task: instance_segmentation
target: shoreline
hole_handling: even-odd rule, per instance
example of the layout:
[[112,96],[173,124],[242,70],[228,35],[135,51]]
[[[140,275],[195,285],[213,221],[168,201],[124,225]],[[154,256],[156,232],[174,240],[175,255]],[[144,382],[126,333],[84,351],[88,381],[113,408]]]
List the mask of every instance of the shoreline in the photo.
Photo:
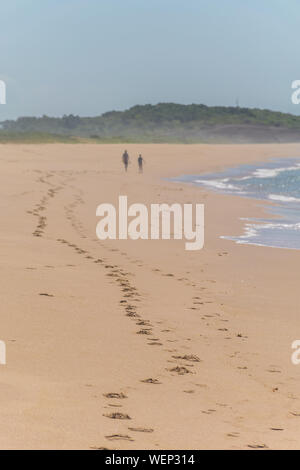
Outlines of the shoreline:
[[[27,145],[0,145],[3,230],[0,250],[2,275],[5,280],[0,290],[3,306],[1,318],[1,339],[7,343],[7,366],[2,368],[0,408],[5,432],[0,433],[0,448],[167,449],[243,449],[258,448],[285,449],[300,448],[297,437],[300,411],[298,376],[300,369],[291,364],[291,342],[297,338],[299,297],[298,288],[300,252],[241,245],[218,237],[221,233],[242,231],[243,222],[238,217],[264,217],[263,203],[163,180],[183,172],[212,172],[244,162],[265,161],[271,156],[291,157],[290,153],[300,154],[300,144],[284,145],[127,145],[132,162],[126,175],[120,163],[124,145]],[[96,237],[96,207],[103,202],[116,203],[119,194],[128,194],[129,202],[204,203],[206,208],[206,247],[198,252],[186,252],[181,240],[121,240],[100,242]],[[144,175],[138,175],[134,157],[141,152],[146,161]]]
[[[260,246],[271,248],[292,249],[300,249],[297,245],[297,234],[289,239],[290,232],[300,225],[297,216],[299,212],[299,199],[296,186],[287,189],[286,183],[277,179],[282,172],[300,170],[300,159],[281,159],[276,158],[262,163],[249,165],[244,164],[230,168],[222,172],[200,174],[186,174],[170,181],[189,185],[211,191],[222,196],[227,195],[254,200],[258,203],[263,203],[266,216],[262,219],[244,217],[240,216],[239,220],[244,221],[243,234],[227,236],[220,235],[220,238],[230,240],[238,244]],[[264,186],[262,191],[262,178],[273,178],[273,183],[267,191],[268,186]],[[284,193],[273,194],[278,190],[273,188],[275,180],[278,188],[284,188]],[[244,184],[244,180],[254,179],[249,189]],[[280,239],[276,241],[273,237],[277,230]],[[264,234],[265,228],[272,233]]]

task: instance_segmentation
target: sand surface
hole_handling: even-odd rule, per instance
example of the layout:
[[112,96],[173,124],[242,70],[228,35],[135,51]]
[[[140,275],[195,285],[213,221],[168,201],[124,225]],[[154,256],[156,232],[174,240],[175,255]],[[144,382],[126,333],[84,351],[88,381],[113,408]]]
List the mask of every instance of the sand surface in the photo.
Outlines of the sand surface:
[[[123,170],[120,157],[124,146],[116,145],[10,145],[0,146],[0,190],[1,228],[0,260],[1,286],[0,338],[7,344],[7,365],[0,365],[0,449],[199,449],[300,448],[300,368],[291,363],[291,342],[300,337],[300,293],[299,289],[300,251],[238,245],[218,238],[222,235],[240,235],[244,228],[239,218],[265,215],[263,204],[258,201],[220,195],[192,186],[168,182],[166,177],[220,170],[236,164],[262,161],[272,157],[300,157],[300,144],[215,146],[195,145],[127,145],[132,162],[126,175]],[[184,251],[184,241],[99,241],[96,237],[96,207],[103,202],[117,203],[119,194],[127,195],[129,203],[205,203],[205,248],[197,252]],[[137,174],[136,157],[141,151],[146,161],[144,175]]]

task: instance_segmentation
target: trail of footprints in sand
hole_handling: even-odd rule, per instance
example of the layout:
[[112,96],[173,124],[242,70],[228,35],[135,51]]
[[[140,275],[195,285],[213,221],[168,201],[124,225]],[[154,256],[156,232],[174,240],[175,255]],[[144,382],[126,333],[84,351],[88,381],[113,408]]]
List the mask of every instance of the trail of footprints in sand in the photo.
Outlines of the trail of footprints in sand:
[[[140,301],[140,295],[132,284],[129,279],[129,273],[124,272],[118,265],[108,263],[106,259],[95,258],[89,254],[87,250],[83,250],[76,245],[68,242],[65,240],[59,240],[63,243],[67,244],[74,249],[77,253],[82,255],[105,268],[109,277],[118,284],[122,292],[122,298],[119,303],[123,309],[125,314],[138,328],[136,333],[145,339],[146,343],[151,346],[160,347],[164,346],[159,338],[154,338],[154,328],[150,321],[141,315],[138,305]],[[172,367],[166,367],[165,370],[173,375],[183,376],[198,372],[195,368],[202,360],[195,354],[175,354],[171,356],[168,362],[177,364]],[[78,235],[82,238],[86,238],[83,227],[76,217],[75,210],[77,205],[83,202],[79,195],[76,200],[68,206],[72,214],[70,212],[70,219],[72,226]],[[207,299],[207,287],[203,287],[197,288],[196,291],[206,291],[205,300],[202,294],[193,297],[190,309],[202,311],[203,307],[214,302]],[[175,277],[173,273],[166,273],[156,268],[152,268],[153,273],[166,278],[174,276],[177,281],[193,288],[197,287],[193,281],[189,279],[188,274],[184,277]],[[97,240],[97,244],[100,244],[106,251],[117,252],[139,267],[145,266],[141,260],[131,259],[126,254],[115,248],[109,248]],[[210,327],[210,319],[214,318],[219,320],[219,322],[228,322],[228,319],[222,318],[219,313],[211,314],[206,314],[202,313],[201,319],[205,322],[206,327]],[[124,422],[133,419],[126,413],[113,412],[103,414],[109,419],[124,420]],[[124,433],[108,436],[105,438],[110,441],[131,441],[134,439],[129,435]],[[153,385],[160,385],[161,381],[157,378],[150,377],[139,380],[141,383]],[[147,432],[144,427],[140,428],[132,426],[127,429],[132,432]],[[117,400],[118,393],[114,392],[105,397],[112,399],[113,394]],[[227,335],[228,328],[218,328],[219,331]],[[212,414],[217,410],[203,410],[203,413]],[[118,404],[114,405],[110,403],[108,406],[123,407]],[[237,333],[237,337],[243,338],[243,334]],[[188,390],[184,390],[185,393],[191,393],[194,391]],[[165,329],[161,332],[168,332],[171,330]],[[214,280],[207,280],[208,284]]]
[[[102,267],[107,271],[106,276],[116,283],[122,292],[122,296],[120,302],[120,306],[123,310],[126,317],[136,325],[136,334],[145,340],[147,345],[154,347],[161,347],[164,345],[159,338],[154,336],[154,326],[150,321],[142,316],[139,306],[141,296],[129,278],[130,274],[115,264],[109,264],[105,258],[96,258],[87,250],[80,247],[76,244],[64,239],[57,239],[58,242],[71,248],[79,255],[83,256],[88,260]],[[165,370],[173,375],[177,375],[181,376],[195,372],[190,369],[202,361],[199,357],[193,354],[172,354],[169,362],[176,362],[176,366],[170,367],[166,367]],[[126,400],[127,396],[122,392],[115,392],[109,392],[104,395],[108,402],[108,407],[122,408],[120,401]],[[113,411],[108,413],[104,413],[104,416],[109,419],[122,420],[126,423],[134,419],[125,412]],[[105,436],[108,441],[131,441],[135,440],[128,434],[117,434],[113,435]],[[141,427],[132,425],[126,428],[133,433],[147,433],[151,434],[155,431],[151,428]],[[161,384],[161,380],[151,377],[149,378],[141,378],[140,382],[143,384],[157,385]],[[110,402],[118,400],[113,404]]]
[[[67,183],[73,180],[73,173],[65,171],[57,172],[51,171],[53,172],[47,172],[43,175],[38,177],[37,182],[50,187],[32,210],[28,210],[27,212],[37,218],[37,224],[32,236],[41,237],[44,235],[47,224],[47,219],[46,212],[50,200],[56,196],[58,192],[65,188],[67,186],[75,191],[74,201],[64,207],[67,220],[70,222],[73,228],[82,238],[86,238],[83,226],[79,220],[76,217],[74,212],[79,204],[84,204],[84,201],[82,197],[83,191]],[[52,178],[59,176],[61,180],[60,184],[56,184],[52,182]],[[40,173],[42,172],[38,171],[36,172]]]
[[32,210],[28,210],[27,212],[37,218],[37,224],[33,234],[34,237],[41,237],[44,235],[47,224],[47,220],[46,211],[49,203],[51,199],[55,197],[58,192],[63,189],[64,184],[60,185],[52,183],[51,179],[55,176],[55,172],[47,172],[44,176],[40,176],[36,181],[45,185],[50,186],[49,188],[39,202],[35,206]]
[[[238,337],[241,341],[245,341],[249,338],[239,331],[234,333],[228,327],[229,320],[222,311],[210,313],[206,312],[205,307],[209,307],[210,305],[215,305],[217,309],[222,310],[222,304],[217,306],[215,301],[209,299],[209,288],[195,284],[193,280],[189,279],[188,274],[184,277],[177,277],[172,273],[163,272],[161,269],[156,268],[146,265],[139,259],[131,259],[124,253],[117,249],[109,249],[109,251],[119,252],[120,255],[125,256],[127,260],[132,262],[136,266],[149,268],[155,274],[167,278],[173,278],[187,286],[194,288],[196,293],[199,294],[192,297],[192,305],[188,309],[200,312],[200,320],[204,321],[204,326],[207,327],[207,333],[210,337],[214,330],[223,335],[226,340],[231,340]],[[172,372],[178,372],[180,376],[185,373],[184,369],[180,370],[175,368]],[[201,282],[209,284],[214,283],[217,281],[210,279]],[[247,367],[243,366],[237,366],[237,369],[242,370],[247,370]],[[149,334],[147,330],[139,332],[141,334]],[[170,330],[166,329],[162,332],[169,332]],[[214,320],[214,326],[210,323]],[[103,245],[102,245],[104,249],[108,249]],[[166,341],[173,342],[170,339]],[[181,357],[185,358],[188,356],[183,356]],[[233,357],[231,354],[229,357]]]
[[[134,323],[137,328],[136,333],[145,340],[146,344],[153,347],[162,347],[164,343],[154,333],[154,327],[150,321],[142,316],[140,306],[141,296],[129,278],[130,274],[115,264],[111,264],[104,258],[96,258],[87,250],[64,239],[58,239],[59,242],[75,250],[77,254],[83,256],[88,260],[102,267],[107,271],[106,275],[120,287],[122,294],[120,305],[128,319]],[[195,354],[178,354],[172,354],[168,362],[175,362],[174,367],[166,367],[165,371],[174,375],[182,376],[193,373],[197,373],[197,364],[201,363],[201,359]],[[175,277],[177,281],[182,282],[186,285],[196,289],[197,295],[199,290],[206,294],[204,299],[203,294],[193,296],[191,310],[202,310],[205,306],[214,302],[207,299],[208,292],[206,287],[198,287],[188,276],[182,277],[176,277],[171,273],[165,273],[156,268],[151,268],[155,274],[165,277]],[[76,215],[76,209],[80,204],[84,204],[81,191],[74,187],[74,201],[64,207],[67,218],[75,232],[82,239],[87,238],[83,225]],[[147,433],[152,434],[155,429],[126,424],[128,430],[121,434],[115,434],[104,436],[110,442],[126,441],[130,442],[135,441],[131,434],[138,433]],[[122,404],[128,397],[122,392],[113,391],[104,395],[107,400],[107,407],[114,408],[123,408]],[[120,410],[103,413],[106,418],[113,420],[119,420],[130,424],[135,418]],[[208,314],[202,313],[201,319],[205,322],[205,326],[210,327],[209,321],[213,318],[221,322],[229,322],[221,313]],[[117,249],[107,248],[104,244],[100,243],[105,250],[116,252],[139,267],[145,266],[141,260],[131,259],[124,253]],[[154,385],[160,385],[161,381],[157,378],[141,378],[141,384]],[[60,187],[56,187],[50,189],[46,197],[46,201],[41,201],[40,206],[45,206],[49,198],[53,197]],[[232,339],[225,325],[216,330],[225,335],[225,339]],[[246,341],[247,337],[237,332],[234,336]],[[211,414],[217,410],[203,410],[203,413]],[[255,444],[255,448],[264,448],[264,444]],[[236,437],[236,433],[229,433],[227,437]],[[247,367],[237,366],[241,370],[247,370]],[[165,329],[161,332],[169,333],[170,329]],[[192,390],[184,390],[185,393],[192,393]],[[105,449],[105,447],[93,447],[99,449]],[[208,284],[215,281],[206,280]],[[36,214],[40,215],[38,207]],[[235,358],[234,354],[230,357]]]
[[[50,188],[47,192],[36,205],[34,209],[27,212],[34,216],[38,219],[37,225],[32,235],[36,237],[41,237],[44,233],[44,231],[47,225],[47,219],[46,215],[44,215],[49,199],[54,197],[55,193],[59,190],[58,186],[57,188]],[[44,177],[40,177],[37,181],[51,186],[51,182],[47,180],[53,175],[48,174]]]

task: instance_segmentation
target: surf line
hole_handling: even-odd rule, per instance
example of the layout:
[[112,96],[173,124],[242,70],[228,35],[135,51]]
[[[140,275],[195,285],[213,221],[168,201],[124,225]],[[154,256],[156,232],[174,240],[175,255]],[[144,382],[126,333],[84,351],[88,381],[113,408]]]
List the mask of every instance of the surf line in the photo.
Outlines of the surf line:
[[[96,234],[99,240],[113,239],[125,240],[129,238],[133,240],[156,240],[160,239],[165,240],[180,240],[185,239],[185,250],[190,251],[201,250],[204,246],[204,204],[187,204],[174,203],[170,205],[165,203],[159,204],[151,204],[149,212],[146,205],[141,203],[135,203],[128,206],[127,196],[121,195],[119,197],[118,211],[111,203],[103,203],[98,206],[96,210],[96,216],[101,218],[96,227]],[[194,221],[193,211],[196,215]],[[118,232],[117,229],[117,219],[118,221]],[[130,216],[134,219],[129,220]]]

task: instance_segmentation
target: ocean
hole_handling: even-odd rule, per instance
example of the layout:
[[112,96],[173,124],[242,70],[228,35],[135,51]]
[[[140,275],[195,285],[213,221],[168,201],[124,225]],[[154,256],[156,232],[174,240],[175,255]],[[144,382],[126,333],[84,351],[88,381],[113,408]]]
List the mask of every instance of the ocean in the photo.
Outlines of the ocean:
[[231,240],[239,244],[247,244],[290,249],[300,249],[300,158],[287,158],[285,159],[273,159],[269,162],[250,165],[244,165],[229,169],[223,172],[199,175],[187,175],[176,179],[176,181],[187,182],[213,190],[219,193],[228,194],[268,201],[274,203],[266,206],[266,212],[278,217],[270,219],[249,219],[241,217],[244,222],[244,234],[219,235],[223,238]]

